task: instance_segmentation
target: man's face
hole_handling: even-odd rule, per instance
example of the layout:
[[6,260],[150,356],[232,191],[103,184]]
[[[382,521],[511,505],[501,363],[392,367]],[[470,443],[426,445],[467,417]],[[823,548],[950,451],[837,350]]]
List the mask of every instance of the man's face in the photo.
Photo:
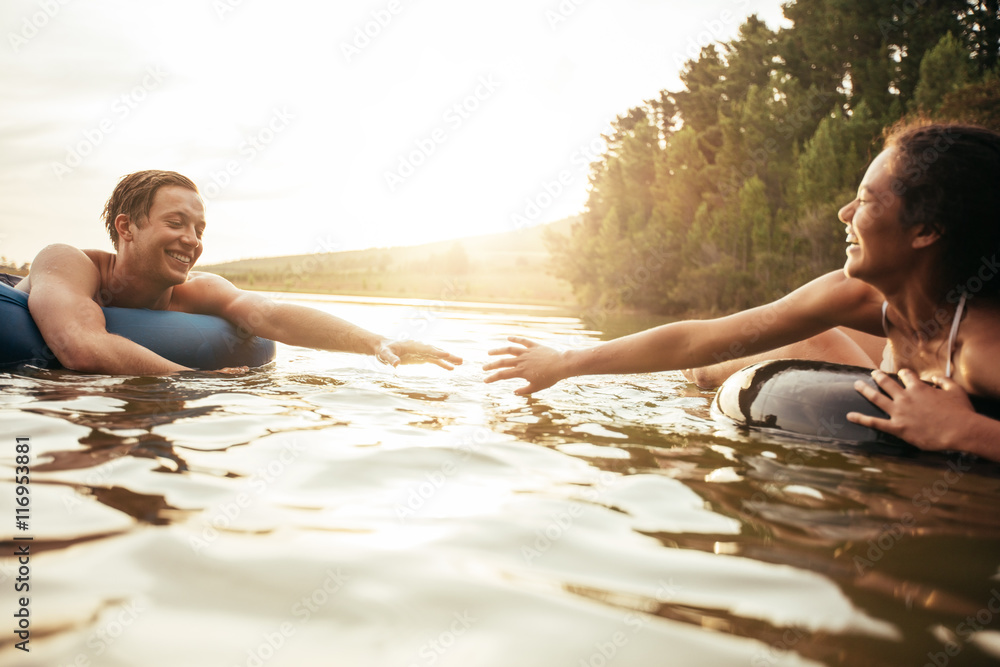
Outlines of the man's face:
[[130,225],[132,232],[130,259],[138,265],[148,275],[163,275],[164,279],[172,284],[182,283],[202,253],[201,239],[206,225],[204,204],[200,196],[190,189],[173,185],[161,187],[156,191],[147,219],[140,226]]

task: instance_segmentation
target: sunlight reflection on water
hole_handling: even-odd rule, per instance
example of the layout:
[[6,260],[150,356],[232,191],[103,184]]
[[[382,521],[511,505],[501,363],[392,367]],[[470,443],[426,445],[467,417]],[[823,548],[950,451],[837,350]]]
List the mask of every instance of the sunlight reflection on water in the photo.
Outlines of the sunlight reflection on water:
[[[21,665],[623,665],[922,664],[953,640],[966,660],[985,659],[1000,621],[963,635],[963,620],[987,609],[1000,577],[1000,520],[993,509],[1000,495],[996,465],[962,469],[945,456],[894,457],[830,446],[768,441],[711,421],[710,394],[693,388],[678,373],[576,378],[528,399],[512,396],[513,383],[482,384],[486,351],[510,335],[528,335],[556,345],[597,339],[575,318],[536,309],[447,308],[437,303],[300,298],[305,302],[386,334],[418,337],[466,357],[466,364],[451,373],[432,367],[387,368],[365,358],[280,346],[277,363],[239,377],[98,378],[57,371],[0,374],[0,418],[5,439],[27,434],[32,440],[32,652],[21,655],[5,637],[0,660]],[[14,455],[7,447],[0,495],[14,498]],[[0,585],[11,586],[17,563],[3,559]]]

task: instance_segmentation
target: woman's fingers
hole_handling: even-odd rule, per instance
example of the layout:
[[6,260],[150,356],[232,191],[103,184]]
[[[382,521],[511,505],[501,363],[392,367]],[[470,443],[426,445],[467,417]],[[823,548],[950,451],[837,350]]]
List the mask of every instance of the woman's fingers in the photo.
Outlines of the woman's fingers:
[[509,336],[508,341],[512,342],[517,343],[525,347],[530,348],[539,346],[540,344],[535,341],[531,339],[526,338],[517,336]]
[[898,376],[902,383],[902,386],[908,389],[915,387],[925,387],[924,383],[917,373],[909,369],[901,369],[898,374]]
[[872,373],[874,380],[884,393],[864,382],[858,381],[854,387],[868,400],[887,414],[888,419],[852,412],[845,415],[849,421],[894,435],[923,449],[934,450],[953,449],[960,438],[956,438],[955,432],[961,430],[960,424],[975,412],[968,395],[962,387],[949,378],[934,376],[925,382],[911,369],[901,369],[899,373],[901,385],[884,373],[877,371]]
[[512,337],[508,340],[512,342],[521,342],[521,344],[517,346],[509,346],[497,348],[494,348],[488,351],[488,355],[519,355],[524,353],[533,347],[538,347],[539,344],[529,340]]
[[517,343],[517,346],[510,346],[495,348],[488,351],[488,354],[492,356],[507,355],[516,356],[522,354],[532,348],[538,347],[540,344],[530,339],[516,336],[511,336],[507,338],[509,342]]
[[509,368],[514,367],[518,361],[515,357],[506,357],[488,363],[483,365],[482,369],[486,371],[501,368]]
[[514,395],[521,396],[530,395],[536,391],[541,389],[541,387],[537,387],[532,383],[525,386],[519,388],[514,391]]
[[485,382],[489,383],[501,380],[520,378],[528,381],[527,385],[522,386],[514,391],[515,395],[524,396],[548,388],[560,379],[558,372],[559,353],[530,339],[518,336],[509,336],[508,341],[516,345],[497,348],[489,351],[489,355],[498,355],[503,357],[483,365],[482,369],[486,371],[497,370],[497,372],[485,378]]
[[[875,388],[861,380],[857,380],[853,387],[866,398],[870,402],[885,412],[889,412],[888,408],[891,407],[892,399],[883,394]],[[890,382],[895,382],[889,378]]]
[[[890,399],[895,399],[899,393],[903,390],[903,386],[891,376],[884,372],[876,369],[871,374],[872,378],[881,389],[888,395]],[[900,378],[906,382],[909,371],[903,369],[900,373]],[[908,381],[913,382],[912,377]],[[873,392],[878,393],[873,388]]]
[[505,347],[501,348],[495,348],[488,351],[488,354],[492,356],[503,355],[517,355],[524,352],[526,348],[520,347]]
[[[905,391],[891,376],[879,370],[872,371],[872,376],[877,385],[891,395],[887,396],[876,388],[861,380],[855,381],[854,388],[875,406],[891,416],[893,401],[890,397],[895,392]],[[877,417],[857,412],[847,412],[846,419],[850,422],[896,435],[896,424],[889,419]]]
[[890,420],[876,417],[856,412],[848,412],[845,418],[849,421],[864,426],[882,431],[891,432],[893,424]]
[[485,383],[490,383],[502,380],[511,379],[520,377],[517,373],[516,369],[508,369],[499,371],[483,379]]
[[947,392],[953,392],[957,390],[964,392],[960,385],[950,378],[939,376],[933,376],[929,379],[934,385]]

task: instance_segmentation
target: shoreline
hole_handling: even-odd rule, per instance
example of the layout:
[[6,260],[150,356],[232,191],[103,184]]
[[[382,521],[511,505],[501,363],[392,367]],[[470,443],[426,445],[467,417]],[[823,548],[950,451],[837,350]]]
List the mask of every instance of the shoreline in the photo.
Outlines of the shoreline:
[[401,292],[394,290],[367,290],[361,287],[348,289],[335,289],[328,287],[306,285],[291,287],[275,283],[250,282],[243,280],[236,280],[223,275],[237,287],[243,290],[295,294],[314,294],[335,297],[371,297],[383,299],[409,299],[433,301],[463,303],[469,304],[474,303],[537,306],[575,310],[581,307],[574,301],[568,301],[493,294],[466,294],[443,298],[440,290],[436,292],[432,291],[416,290],[412,292]]

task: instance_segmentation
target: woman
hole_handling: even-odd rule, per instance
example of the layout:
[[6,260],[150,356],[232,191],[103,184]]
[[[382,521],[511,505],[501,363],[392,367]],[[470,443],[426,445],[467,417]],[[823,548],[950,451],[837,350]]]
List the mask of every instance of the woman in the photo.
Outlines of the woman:
[[[838,217],[846,227],[847,259],[843,270],[826,274],[773,303],[717,319],[673,323],[583,349],[560,352],[523,338],[511,337],[513,345],[489,351],[504,357],[485,365],[484,370],[496,370],[486,382],[522,377],[529,382],[514,393],[527,395],[575,375],[652,372],[710,366],[735,351],[742,357],[777,350],[781,352],[824,349],[815,356],[863,363],[865,356],[857,340],[842,334],[837,327],[887,338],[880,370],[872,373],[885,395],[859,382],[856,389],[890,416],[886,420],[850,412],[847,420],[880,429],[927,450],[961,450],[1000,461],[1000,422],[975,412],[970,396],[1000,401],[1000,262],[1000,134],[977,127],[951,124],[908,124],[889,131],[884,148],[868,168],[855,199],[841,209]],[[885,373],[898,372],[901,384]]]

